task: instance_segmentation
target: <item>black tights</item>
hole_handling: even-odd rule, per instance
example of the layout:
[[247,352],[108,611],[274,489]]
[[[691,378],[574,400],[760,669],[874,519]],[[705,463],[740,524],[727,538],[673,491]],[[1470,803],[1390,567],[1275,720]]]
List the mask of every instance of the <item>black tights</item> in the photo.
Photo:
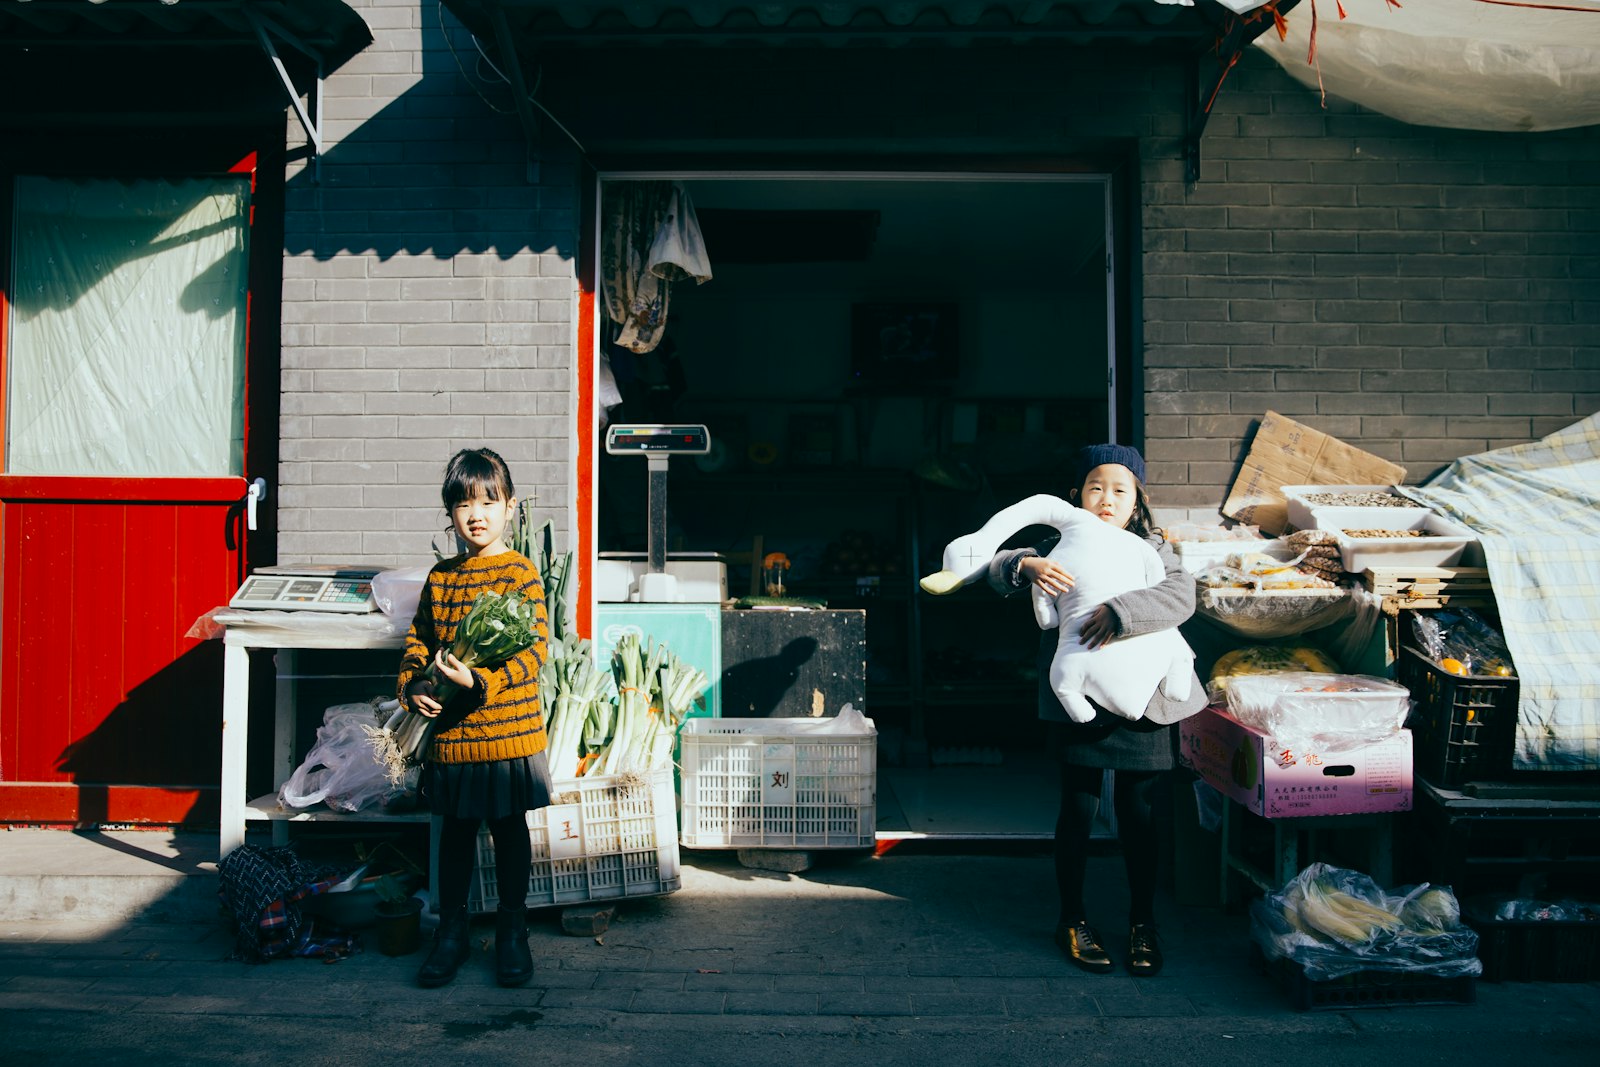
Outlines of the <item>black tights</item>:
[[[449,915],[453,909],[464,911],[467,907],[469,891],[477,862],[477,840],[480,820],[445,816],[442,821],[438,863],[439,879],[438,893],[441,915]],[[497,889],[501,909],[524,911],[529,887],[531,860],[531,843],[525,816],[519,813],[506,818],[487,821],[495,850]]]
[[[1097,768],[1063,765],[1061,802],[1055,837],[1055,867],[1061,903],[1061,921],[1074,924],[1085,919],[1084,886],[1091,829],[1099,809],[1103,770]],[[1119,838],[1130,890],[1130,922],[1137,923],[1152,921],[1157,874],[1157,846],[1151,793],[1162,772],[1115,770],[1113,800]]]

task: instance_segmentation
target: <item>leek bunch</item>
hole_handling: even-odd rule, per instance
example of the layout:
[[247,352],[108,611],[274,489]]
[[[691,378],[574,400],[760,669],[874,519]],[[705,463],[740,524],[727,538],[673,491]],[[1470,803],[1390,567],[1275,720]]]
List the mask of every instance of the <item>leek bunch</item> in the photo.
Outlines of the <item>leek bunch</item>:
[[[563,641],[552,643],[551,652],[541,671],[540,685],[546,719],[550,771],[553,779],[577,778],[584,747],[584,735],[591,730],[591,720],[597,716],[597,708],[612,706],[611,675],[595,668],[591,642],[569,633]],[[609,714],[600,712],[605,718],[609,722]]]
[[534,563],[544,587],[552,643],[563,641],[571,627],[569,592],[572,552],[554,553],[554,521],[548,519],[536,530],[532,529],[531,500],[519,501],[508,541],[510,547]]
[[691,707],[709,684],[703,671],[683,663],[662,644],[650,642],[647,648],[637,634],[624,634],[613,651],[613,674],[617,688],[616,719],[611,738],[595,767],[596,774],[648,773],[671,763],[673,746]]
[[[449,652],[469,668],[499,664],[537,643],[539,637],[537,603],[513,593],[490,592],[480,593],[456,631]],[[411,711],[403,706],[373,735],[379,761],[385,763],[390,781],[397,783],[403,778],[406,767],[420,763],[439,720]],[[423,676],[435,684],[436,700],[447,709],[463,689],[439,674],[435,661],[430,660]]]

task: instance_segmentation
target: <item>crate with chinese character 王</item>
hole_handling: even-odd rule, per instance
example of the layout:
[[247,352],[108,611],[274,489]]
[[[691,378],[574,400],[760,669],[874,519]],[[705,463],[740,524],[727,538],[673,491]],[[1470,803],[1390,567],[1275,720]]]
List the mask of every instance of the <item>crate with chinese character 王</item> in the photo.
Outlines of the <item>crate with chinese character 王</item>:
[[831,718],[689,719],[681,734],[682,800],[681,844],[691,848],[867,848],[875,844],[876,794],[876,731],[869,719],[856,718],[856,726]]
[[[538,907],[671,893],[681,886],[672,771],[670,767],[644,775],[599,776],[554,782],[554,804],[528,813],[527,822],[532,848],[527,907]],[[469,909],[475,913],[494,912],[499,902],[493,841],[485,828],[478,836],[475,876],[469,894]]]

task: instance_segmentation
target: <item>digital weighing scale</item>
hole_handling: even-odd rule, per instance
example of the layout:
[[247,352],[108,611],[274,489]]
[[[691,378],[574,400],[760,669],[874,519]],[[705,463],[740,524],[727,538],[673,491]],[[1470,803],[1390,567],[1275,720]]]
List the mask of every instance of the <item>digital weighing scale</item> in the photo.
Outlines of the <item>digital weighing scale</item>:
[[376,604],[372,594],[371,580],[382,568],[306,565],[285,565],[260,568],[251,575],[229,601],[229,607],[247,609],[301,610],[328,612],[365,613],[376,611]]
[[648,496],[647,555],[645,571],[636,578],[637,598],[641,602],[668,603],[678,601],[677,576],[669,572],[666,549],[667,533],[667,480],[668,458],[673,455],[706,455],[710,448],[709,431],[704,425],[614,424],[607,428],[605,446],[608,454],[644,456],[648,463]]

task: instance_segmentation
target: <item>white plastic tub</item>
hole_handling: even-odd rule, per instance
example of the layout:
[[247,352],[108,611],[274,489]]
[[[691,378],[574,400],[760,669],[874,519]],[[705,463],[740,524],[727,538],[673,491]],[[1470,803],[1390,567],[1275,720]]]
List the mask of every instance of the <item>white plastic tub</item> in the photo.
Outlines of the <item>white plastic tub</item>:
[[1287,519],[1290,527],[1303,530],[1321,528],[1316,525],[1312,510],[1319,507],[1329,507],[1334,505],[1315,505],[1304,499],[1308,495],[1322,493],[1332,493],[1369,492],[1382,493],[1404,500],[1392,485],[1349,484],[1345,485],[1287,485],[1280,488],[1287,504]]
[[[1346,511],[1360,511],[1362,520],[1333,528],[1340,550],[1344,569],[1354,574],[1371,569],[1389,569],[1409,567],[1446,567],[1458,564],[1469,549],[1477,550],[1477,539],[1470,531],[1430,511],[1425,511],[1404,521],[1391,519],[1381,525],[1371,525],[1367,518],[1374,510],[1397,511],[1401,509],[1340,509]],[[1362,528],[1428,531],[1432,536],[1383,538],[1350,538],[1343,530]]]

